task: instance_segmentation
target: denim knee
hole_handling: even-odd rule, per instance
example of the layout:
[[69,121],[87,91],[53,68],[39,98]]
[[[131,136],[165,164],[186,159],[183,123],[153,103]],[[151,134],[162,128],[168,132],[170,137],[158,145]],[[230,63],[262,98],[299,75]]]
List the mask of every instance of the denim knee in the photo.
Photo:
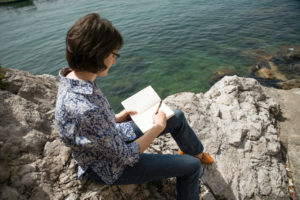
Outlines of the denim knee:
[[179,124],[187,123],[186,120],[184,113],[180,110],[174,110],[175,115],[176,123]]
[[183,176],[185,177],[187,176],[191,176],[193,174],[197,174],[199,173],[201,169],[201,164],[202,166],[200,159],[197,158],[193,156],[189,155],[182,155],[181,159],[182,163],[181,164],[181,168],[182,172],[185,172]]
[[189,158],[189,166],[192,172],[196,173],[196,175],[200,175],[201,165],[201,161],[197,158],[193,157],[192,156],[190,160]]
[[183,121],[181,120],[185,120],[185,118],[184,113],[180,110],[174,110],[175,116],[178,120]]

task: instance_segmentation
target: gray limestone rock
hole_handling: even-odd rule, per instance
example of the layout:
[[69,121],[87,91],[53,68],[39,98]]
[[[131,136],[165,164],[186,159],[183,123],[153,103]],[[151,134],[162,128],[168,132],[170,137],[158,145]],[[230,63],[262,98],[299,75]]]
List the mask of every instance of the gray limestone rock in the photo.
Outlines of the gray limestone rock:
[[[280,142],[277,135],[275,115],[269,111],[278,112],[279,106],[274,101],[263,92],[262,88],[255,79],[233,77],[226,77],[217,83],[207,92],[203,96],[199,96],[188,93],[176,94],[168,97],[165,101],[168,105],[174,108],[183,110],[196,133],[203,143],[205,147],[205,151],[209,153],[214,157],[216,162],[210,166],[203,166],[203,173],[201,179],[205,185],[207,185],[216,199],[251,199],[257,197],[263,197],[263,199],[287,199],[289,195],[287,189],[287,181],[284,158],[280,152]],[[191,113],[191,110],[186,109],[186,104],[193,104],[196,109]],[[196,126],[191,120],[190,116],[194,116],[192,120],[200,122]],[[192,95],[194,97],[193,102],[190,101]],[[190,98],[183,98],[187,96]]]
[[[208,188],[202,194],[204,199],[288,199],[287,180],[285,168],[285,154],[281,148],[277,129],[276,116],[279,112],[279,105],[268,96],[256,80],[233,76],[224,78],[204,94],[180,93],[170,96],[164,100],[170,107],[183,110],[190,124],[205,147],[205,151],[211,154],[216,161],[212,166],[202,166],[201,188]],[[0,172],[0,199],[66,199],[70,200],[85,199],[142,199],[175,199],[175,178],[155,182],[135,185],[117,186],[98,185],[85,177],[82,181],[78,181],[76,172],[77,167],[71,156],[71,150],[64,146],[58,135],[54,122],[54,112],[55,100],[58,82],[55,77],[48,75],[33,76],[28,73],[11,69],[5,69],[5,74],[8,86],[6,90],[0,90],[0,113],[2,117],[0,123],[0,168],[8,173]],[[179,149],[169,133],[154,140],[146,152],[177,154]]]
[[0,183],[2,183],[6,181],[10,176],[10,171],[8,167],[6,162],[5,161],[1,161],[0,164]]
[[0,186],[1,191],[0,195],[1,193],[1,199],[6,200],[13,200],[26,199],[24,198],[25,197],[21,198],[19,193],[16,188],[10,187],[6,185],[2,186]]

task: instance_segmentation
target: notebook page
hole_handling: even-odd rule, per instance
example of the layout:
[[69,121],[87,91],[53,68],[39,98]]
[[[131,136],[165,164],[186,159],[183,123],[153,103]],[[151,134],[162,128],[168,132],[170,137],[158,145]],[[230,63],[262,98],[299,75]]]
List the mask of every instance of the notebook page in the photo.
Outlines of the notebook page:
[[160,97],[158,95],[151,86],[148,86],[137,93],[121,102],[121,103],[127,111],[128,110],[133,110],[135,111],[139,114],[150,108],[152,106],[160,101]]
[[161,110],[166,114],[166,118],[168,119],[172,117],[173,115],[174,117],[174,113],[175,114],[173,110],[169,109],[171,108],[169,107],[164,103],[162,103],[160,110]]
[[144,133],[151,128],[152,128],[153,124],[152,114],[151,114],[149,110],[148,110],[144,112],[139,114],[131,115],[132,120],[133,120],[140,130]]
[[[153,119],[152,117],[153,115],[156,111],[159,105],[159,103],[156,103],[155,105],[151,107],[147,110],[142,113],[138,114],[132,115],[131,116],[132,119],[143,133],[144,133],[148,130],[153,127]],[[161,110],[166,113],[166,117],[167,119],[171,118],[174,114],[174,113],[166,104],[162,103],[160,110]]]

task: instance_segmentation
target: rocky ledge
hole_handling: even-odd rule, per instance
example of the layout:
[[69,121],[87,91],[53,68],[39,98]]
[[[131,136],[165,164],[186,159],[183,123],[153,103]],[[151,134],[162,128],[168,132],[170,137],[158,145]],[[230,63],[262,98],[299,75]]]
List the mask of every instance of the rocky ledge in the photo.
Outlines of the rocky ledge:
[[[218,82],[205,94],[179,93],[168,97],[164,100],[170,107],[183,110],[189,122],[205,146],[205,150],[215,158],[215,163],[210,166],[202,166],[201,185],[201,197],[206,200],[221,199],[287,199],[296,197],[291,195],[288,188],[292,186],[292,179],[287,178],[291,173],[286,168],[289,155],[294,155],[295,160],[300,159],[295,156],[298,151],[287,153],[289,141],[281,145],[279,126],[285,119],[278,100],[281,94],[275,89],[269,94],[267,89],[263,87],[254,79],[234,76],[227,76]],[[1,118],[0,125],[0,199],[20,200],[27,199],[65,199],[69,200],[84,199],[109,199],[113,200],[128,199],[175,199],[175,178],[160,181],[136,185],[118,186],[97,185],[86,178],[80,182],[76,178],[76,165],[71,156],[70,149],[64,146],[59,138],[54,122],[54,108],[58,81],[55,77],[48,75],[33,76],[26,72],[10,69],[4,69],[4,74],[6,81],[5,89],[0,91],[1,102],[0,107]],[[178,148],[169,133],[168,135],[156,139],[147,152],[177,154]],[[299,175],[299,166],[296,161],[292,166],[294,181]],[[293,90],[293,94],[300,95],[299,90]],[[300,190],[296,182],[296,191]]]

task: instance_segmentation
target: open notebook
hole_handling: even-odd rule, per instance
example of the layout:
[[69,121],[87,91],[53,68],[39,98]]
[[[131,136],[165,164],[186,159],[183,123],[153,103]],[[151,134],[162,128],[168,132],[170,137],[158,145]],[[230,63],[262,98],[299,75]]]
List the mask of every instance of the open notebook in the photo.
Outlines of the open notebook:
[[[158,107],[161,100],[161,99],[151,86],[148,86],[120,103],[124,106],[125,110],[133,110],[137,112],[137,114],[131,115],[132,120],[133,120],[142,132],[144,133],[153,127],[153,121],[152,117],[153,115],[156,111]],[[174,113],[166,104],[162,103],[160,109],[161,110],[166,113],[166,115],[167,119],[171,118],[174,114]]]

